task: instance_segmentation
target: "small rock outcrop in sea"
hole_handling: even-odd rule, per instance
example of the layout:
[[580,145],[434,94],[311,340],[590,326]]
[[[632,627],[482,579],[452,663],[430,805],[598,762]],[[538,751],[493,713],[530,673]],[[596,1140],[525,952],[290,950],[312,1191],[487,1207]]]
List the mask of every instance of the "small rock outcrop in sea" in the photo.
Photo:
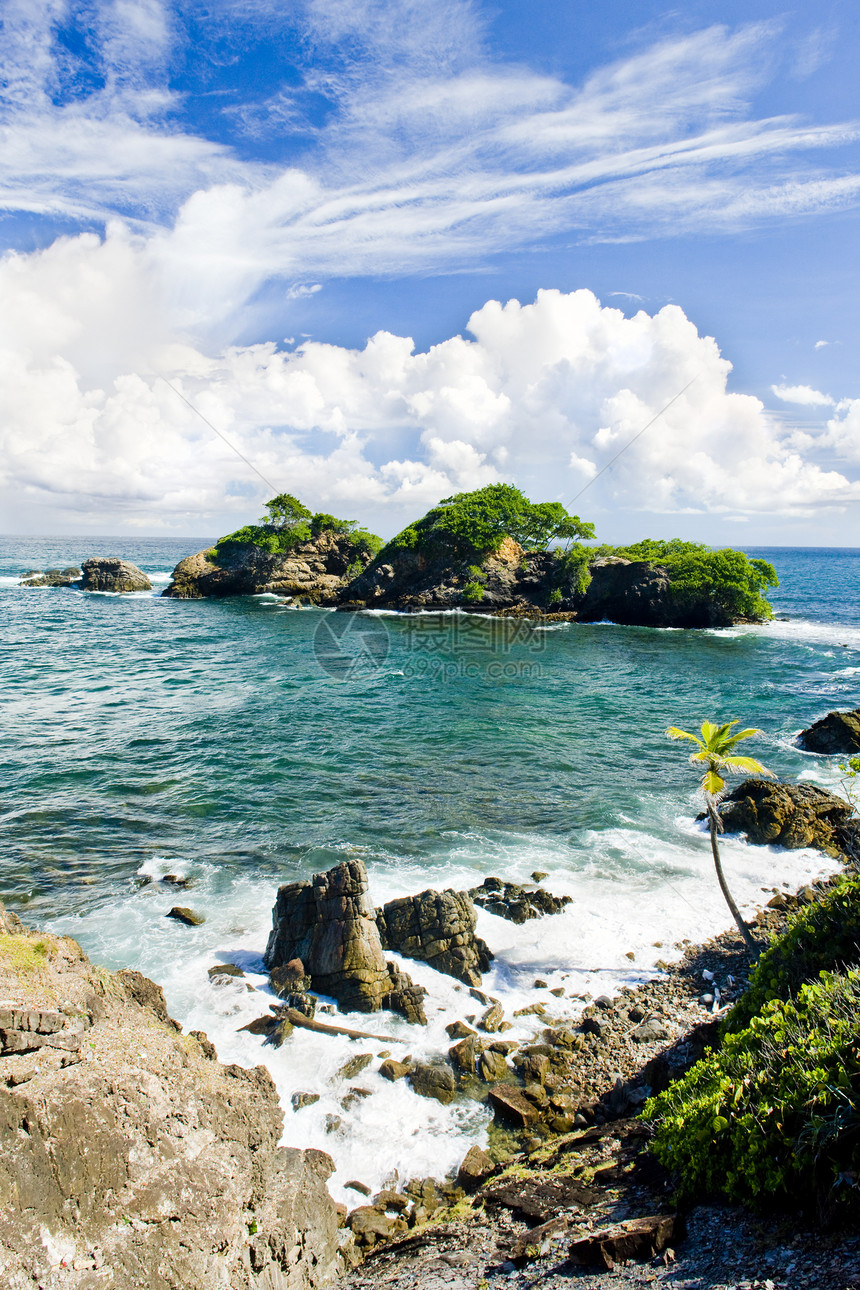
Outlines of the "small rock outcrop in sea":
[[64,569],[50,569],[43,572],[37,571],[28,571],[22,575],[20,585],[28,587],[66,587],[75,585],[82,575],[81,569],[75,566],[71,566]]
[[348,571],[354,573],[356,564],[366,563],[370,557],[357,553],[352,536],[325,530],[317,537],[286,553],[274,554],[250,542],[229,542],[214,550],[202,551],[183,559],[173,570],[173,580],[163,594],[168,597],[190,599],[273,593],[322,605],[334,604],[340,591],[348,582]]
[[334,1165],[324,1152],[279,1147],[284,1118],[267,1069],[221,1065],[202,1031],[184,1035],[168,1015],[160,988],[135,972],[112,974],[91,964],[74,940],[29,932],[0,905],[0,1170],[4,1203],[0,1209],[0,1266],[4,1288],[20,1290],[37,1285],[76,1290],[220,1286],[227,1290],[304,1290],[329,1285],[341,1267],[337,1233],[342,1219],[325,1186]]
[[369,898],[367,871],[360,860],[349,860],[309,879],[280,887],[273,912],[273,925],[263,961],[274,976],[275,970],[299,960],[316,991],[334,997],[345,1010],[372,1012],[385,1008],[401,1013],[409,1020],[424,1020],[416,1015],[416,1003],[425,992],[385,959],[373,905]]
[[152,585],[148,577],[135,565],[118,557],[90,558],[82,563],[81,590],[124,593],[152,591]]
[[426,962],[432,967],[472,986],[480,986],[483,972],[487,971],[493,956],[485,942],[475,934],[477,916],[469,894],[448,889],[440,892],[428,889],[416,895],[395,899],[375,911],[382,947],[418,961]]
[[735,619],[710,596],[704,594],[698,599],[690,600],[673,595],[671,575],[666,568],[646,561],[633,561],[611,556],[595,560],[590,566],[591,580],[577,611],[580,621],[593,622],[605,620],[624,625],[655,627],[707,628],[730,626]]
[[745,834],[753,844],[777,844],[790,849],[809,847],[816,848],[834,857],[858,847],[858,822],[852,821],[853,807],[843,799],[817,786],[805,783],[790,785],[754,778],[745,781],[730,793],[718,808],[726,830]]
[[811,727],[801,732],[796,741],[799,747],[810,752],[832,755],[851,755],[860,752],[860,708],[848,711],[832,711],[823,718],[813,723]]
[[540,888],[524,888],[495,877],[487,877],[480,886],[472,889],[468,893],[473,903],[482,907],[493,914],[518,924],[537,917],[559,913],[572,899],[567,896],[558,897]]

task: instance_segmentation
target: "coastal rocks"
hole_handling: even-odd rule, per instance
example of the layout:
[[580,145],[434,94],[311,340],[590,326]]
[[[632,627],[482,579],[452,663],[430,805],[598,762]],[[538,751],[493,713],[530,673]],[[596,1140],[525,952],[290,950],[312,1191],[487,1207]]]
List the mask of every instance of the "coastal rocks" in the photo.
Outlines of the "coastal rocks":
[[590,566],[591,580],[578,610],[578,617],[581,621],[594,622],[605,620],[624,625],[659,627],[697,628],[730,626],[735,619],[704,592],[693,600],[673,594],[670,574],[666,568],[646,561],[629,561],[620,557],[603,557],[595,560]]
[[467,1192],[474,1191],[493,1172],[495,1165],[488,1153],[475,1144],[468,1151],[459,1168],[457,1176],[457,1183]]
[[857,844],[858,825],[851,820],[852,808],[845,800],[816,786],[805,783],[790,785],[754,778],[745,781],[728,795],[720,805],[719,810],[726,831],[746,833],[750,842],[761,845],[777,844],[790,849],[813,847],[835,857]]
[[477,918],[472,902],[466,893],[449,890],[440,891],[427,890],[417,895],[395,899],[376,911],[376,919],[383,948],[402,954],[406,957],[425,962],[434,968],[472,986],[480,985],[482,972],[487,971],[493,956],[484,941],[475,935]]
[[271,553],[251,543],[228,542],[215,549],[199,552],[184,559],[173,569],[172,582],[163,593],[166,597],[192,599],[273,593],[322,605],[334,604],[340,591],[348,581],[347,573],[370,558],[357,551],[349,536],[326,530],[315,539],[284,553]]
[[316,991],[334,997],[343,1009],[370,1012],[386,1008],[400,1012],[409,1019],[421,1020],[420,1001],[423,991],[385,960],[373,906],[369,898],[367,873],[361,860],[349,860],[307,880],[281,886],[273,912],[273,927],[263,959],[270,972],[299,960]]
[[35,571],[30,571],[22,575],[20,585],[27,587],[66,587],[75,585],[82,575],[81,569],[75,566],[71,566],[64,569],[50,569],[43,572]]
[[446,1065],[418,1064],[409,1072],[408,1080],[414,1092],[423,1097],[433,1098],[443,1104],[448,1104],[454,1100],[456,1089],[453,1071]]
[[82,563],[81,590],[123,593],[152,591],[152,584],[147,576],[136,565],[117,557],[90,558]]
[[135,1290],[141,1286],[221,1286],[228,1290],[309,1290],[329,1284],[339,1267],[337,1210],[325,1187],[333,1166],[325,1153],[278,1147],[284,1121],[268,1071],[221,1065],[207,1051],[202,1036],[182,1035],[145,1004],[136,979],[94,968],[73,940],[15,929],[0,932],[0,996],[7,1001],[4,1032],[64,1043],[64,1047],[16,1048],[0,1057],[0,1259],[3,1285],[15,1290],[37,1285],[82,1290],[108,1284],[118,1290]]
[[473,902],[495,915],[520,925],[530,919],[560,912],[572,899],[567,896],[557,897],[542,889],[527,889],[494,877],[487,877],[480,886],[469,890],[468,894]]
[[632,1260],[643,1262],[652,1259],[681,1235],[676,1215],[657,1215],[626,1220],[613,1227],[601,1230],[573,1242],[569,1250],[569,1260],[572,1265],[582,1267],[593,1266],[612,1271],[617,1263]]
[[205,923],[205,917],[187,907],[174,906],[165,916],[188,926],[194,927],[199,926]]
[[540,1118],[539,1111],[520,1089],[511,1084],[501,1083],[489,1088],[488,1101],[495,1113],[500,1119],[520,1128],[528,1127],[538,1122]]
[[796,741],[799,747],[810,752],[829,755],[850,755],[860,752],[860,708],[848,711],[832,711],[823,718],[813,723],[811,727],[801,732]]

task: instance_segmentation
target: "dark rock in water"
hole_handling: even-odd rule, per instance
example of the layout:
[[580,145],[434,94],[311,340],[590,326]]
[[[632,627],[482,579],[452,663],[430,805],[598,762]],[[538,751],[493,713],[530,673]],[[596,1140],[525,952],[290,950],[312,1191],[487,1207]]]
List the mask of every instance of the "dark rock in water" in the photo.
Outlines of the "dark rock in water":
[[446,1032],[450,1038],[455,1040],[467,1038],[476,1034],[475,1030],[461,1020],[456,1021],[445,1026]]
[[475,1075],[477,1058],[480,1051],[480,1045],[476,1036],[471,1036],[461,1040],[448,1050],[448,1056],[453,1066],[470,1075]]
[[391,961],[387,961],[391,989],[383,996],[382,1007],[396,1013],[412,1024],[427,1024],[427,1018],[424,1010],[423,1001],[427,994],[426,989],[415,983]]
[[799,747],[807,751],[829,755],[850,755],[860,752],[860,708],[849,711],[832,711],[800,734],[796,741]]
[[281,966],[273,968],[270,974],[270,983],[275,993],[280,996],[296,992],[305,992],[311,988],[311,977],[306,972],[303,964],[300,959],[295,959]]
[[466,893],[449,890],[440,891],[427,890],[417,895],[393,900],[377,911],[377,920],[383,947],[425,963],[472,986],[480,985],[482,972],[487,971],[493,956],[483,940],[475,935],[477,917],[472,903]]
[[590,565],[591,581],[578,610],[578,616],[582,621],[593,622],[605,620],[625,625],[663,627],[696,628],[729,626],[736,620],[705,589],[694,599],[673,594],[670,572],[666,568],[646,561],[629,561],[619,557],[601,557]]
[[519,1127],[526,1127],[537,1122],[540,1118],[539,1112],[520,1090],[512,1085],[502,1083],[492,1087],[488,1094],[488,1100],[496,1115],[500,1118]]
[[456,1088],[453,1072],[447,1065],[418,1064],[414,1067],[408,1077],[411,1086],[418,1095],[435,1099],[444,1105],[454,1100]]
[[294,1112],[317,1103],[320,1099],[320,1095],[313,1093],[301,1091],[293,1093],[291,1097],[291,1104]]
[[307,1018],[312,1019],[315,1015],[317,1002],[316,997],[305,992],[294,992],[281,996],[285,1008],[292,1009]]
[[104,591],[122,593],[149,591],[153,589],[149,578],[133,564],[118,557],[90,558],[83,562],[82,570],[81,589],[91,591]]
[[205,917],[197,913],[186,907],[181,907],[173,906],[166,916],[167,917],[179,921],[189,926],[198,926],[205,923]]
[[726,831],[746,834],[750,842],[761,845],[777,844],[790,849],[813,847],[835,857],[856,847],[858,840],[858,824],[851,820],[852,808],[845,800],[811,784],[787,785],[761,779],[748,779],[732,791],[718,807]]
[[468,893],[474,904],[479,905],[495,915],[505,918],[517,924],[521,924],[530,919],[560,912],[572,899],[567,896],[557,897],[542,889],[530,890],[491,876],[478,887],[471,889]]
[[494,1083],[502,1081],[511,1073],[504,1055],[489,1049],[481,1054],[478,1063],[478,1070],[482,1078],[489,1083]]
[[495,1165],[488,1153],[475,1144],[469,1150],[460,1166],[457,1176],[457,1183],[468,1192],[474,1190],[493,1172]]
[[214,981],[220,978],[244,978],[245,975],[242,969],[231,963],[224,963],[215,965],[208,970],[208,977]]
[[74,567],[68,567],[62,570],[32,571],[22,574],[21,585],[29,587],[67,587],[73,585],[82,575],[81,569]]
[[409,1019],[424,1020],[420,1002],[423,992],[405,975],[385,962],[373,905],[369,899],[367,873],[361,860],[350,860],[307,880],[280,887],[273,913],[273,927],[263,959],[271,972],[300,960],[316,992],[332,996],[346,1010],[373,1012],[385,1007],[399,1011]]
[[371,1064],[374,1056],[370,1053],[359,1054],[348,1060],[337,1072],[337,1077],[346,1080],[352,1079]]
[[385,1078],[392,1082],[404,1077],[408,1074],[411,1068],[409,1064],[398,1061],[394,1059],[387,1059],[381,1064],[379,1073]]

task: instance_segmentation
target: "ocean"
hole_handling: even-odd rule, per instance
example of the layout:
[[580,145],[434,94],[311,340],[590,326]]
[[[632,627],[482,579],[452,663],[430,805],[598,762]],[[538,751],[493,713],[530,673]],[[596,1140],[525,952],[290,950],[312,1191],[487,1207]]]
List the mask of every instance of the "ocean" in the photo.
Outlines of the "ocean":
[[[76,937],[92,958],[110,968],[135,967],[163,985],[170,1010],[185,1027],[206,1030],[223,1061],[268,1065],[282,1097],[287,1145],[323,1147],[336,1160],[333,1194],[356,1203],[342,1185],[355,1177],[369,1185],[454,1170],[472,1142],[486,1142],[488,1112],[476,1102],[440,1106],[378,1076],[376,1061],[358,1081],[373,1094],[344,1107],[340,1066],[357,1051],[433,1056],[448,1049],[444,1025],[476,1010],[464,987],[422,965],[404,961],[405,970],[429,990],[426,1031],[386,1015],[348,1017],[344,1022],[395,1040],[376,1045],[298,1032],[276,1052],[238,1027],[268,1010],[263,954],[277,886],[357,855],[365,862],[377,902],[428,887],[471,888],[490,875],[527,882],[533,870],[547,871],[546,888],[573,898],[562,914],[517,926],[481,911],[478,929],[497,956],[483,988],[503,1001],[506,1013],[540,999],[558,1017],[575,1015],[587,998],[643,979],[685,939],[704,939],[732,922],[714,879],[707,836],[693,820],[701,804],[684,748],[665,739],[664,727],[738,718],[764,732],[745,749],[779,775],[838,788],[837,765],[793,747],[795,733],[828,710],[860,703],[860,551],[832,549],[748,549],[776,565],[782,584],[772,597],[778,620],[764,626],[693,632],[487,619],[471,615],[343,615],[287,608],[274,597],[175,602],[159,596],[176,561],[212,540],[123,538],[0,539],[0,638],[3,661],[1,899],[32,925]],[[733,837],[723,844],[728,881],[743,908],[836,867],[818,853],[752,847]],[[18,587],[22,571],[64,566],[107,553],[122,555],[149,573],[157,591],[125,596]],[[206,969],[228,959],[245,968],[246,980],[213,985]],[[193,929],[164,917],[173,904],[188,904],[207,920]],[[194,884],[181,893],[154,880],[172,872]],[[293,1112],[292,1093],[319,1093],[319,1102]],[[538,1027],[534,1017],[517,1020],[511,1037],[526,1037]],[[537,977],[567,992],[561,1000],[532,985]]]

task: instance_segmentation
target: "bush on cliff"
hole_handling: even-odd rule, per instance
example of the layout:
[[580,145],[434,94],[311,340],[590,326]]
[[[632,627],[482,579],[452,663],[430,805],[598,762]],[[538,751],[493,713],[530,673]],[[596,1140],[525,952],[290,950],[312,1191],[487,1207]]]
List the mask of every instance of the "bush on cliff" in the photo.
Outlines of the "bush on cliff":
[[304,544],[317,539],[326,531],[347,539],[352,560],[356,563],[356,572],[379,552],[383,544],[379,537],[358,526],[357,522],[339,519],[328,513],[313,513],[291,494],[280,494],[265,504],[266,513],[257,524],[246,525],[221,539],[208,555],[214,564],[230,545],[250,544],[272,555],[286,554]]
[[497,549],[508,536],[526,549],[544,549],[551,541],[594,537],[593,525],[569,514],[561,503],[533,503],[515,486],[499,483],[444,499],[421,519],[412,523],[388,543],[382,553],[383,559],[401,550],[420,549],[430,554],[453,559],[479,560]]
[[744,553],[727,548],[713,549],[704,544],[673,539],[669,540],[645,539],[625,547],[600,546],[588,550],[590,560],[603,556],[614,556],[633,561],[646,561],[666,568],[670,576],[672,597],[679,606],[696,603],[706,599],[723,608],[732,619],[762,620],[772,617],[772,609],[763,594],[767,588],[779,586],[776,571],[770,563],[759,559],[749,559]]
[[657,1125],[651,1149],[663,1164],[675,1171],[682,1195],[719,1195],[763,1208],[785,1203],[803,1207],[813,1200],[823,1216],[858,1204],[857,1173],[860,1162],[860,1047],[856,1021],[860,1006],[860,973],[853,969],[843,975],[823,973],[819,981],[802,986],[795,1000],[772,999],[741,1032],[728,1035],[722,1049],[703,1058],[682,1078],[645,1106],[644,1117]]
[[844,878],[822,900],[805,908],[793,919],[785,932],[761,956],[752,975],[749,989],[737,1002],[726,1020],[725,1027],[728,1032],[738,1032],[747,1027],[771,1000],[790,1000],[805,983],[815,980],[822,971],[839,971],[860,964],[860,878]]

